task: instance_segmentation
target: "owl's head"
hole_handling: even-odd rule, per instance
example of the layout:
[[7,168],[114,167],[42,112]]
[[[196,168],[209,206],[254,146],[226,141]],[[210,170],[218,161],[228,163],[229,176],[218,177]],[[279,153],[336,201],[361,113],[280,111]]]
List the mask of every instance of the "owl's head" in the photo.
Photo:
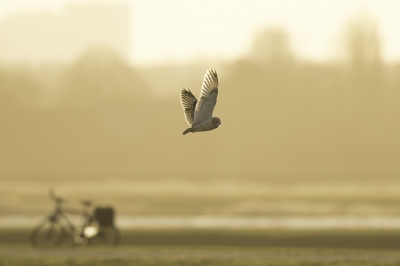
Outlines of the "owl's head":
[[213,117],[212,120],[212,122],[216,129],[217,128],[220,126],[221,126],[221,120],[217,117]]

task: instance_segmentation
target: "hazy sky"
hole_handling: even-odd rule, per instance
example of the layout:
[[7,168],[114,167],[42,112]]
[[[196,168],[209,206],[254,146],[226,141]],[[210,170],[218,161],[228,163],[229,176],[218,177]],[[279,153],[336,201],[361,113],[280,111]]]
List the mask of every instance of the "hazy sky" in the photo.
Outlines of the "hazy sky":
[[[146,64],[182,61],[205,58],[213,60],[224,59],[232,59],[245,53],[250,49],[253,38],[258,31],[270,26],[284,28],[289,32],[292,50],[301,58],[317,61],[335,58],[340,44],[340,38],[347,21],[361,12],[366,12],[374,16],[377,20],[384,48],[383,55],[385,60],[391,61],[400,60],[400,32],[398,28],[400,24],[400,1],[396,0],[246,0],[142,0],[120,1],[113,0],[104,2],[123,2],[129,4],[132,14],[132,44],[130,61],[137,64]],[[68,2],[94,2],[86,0],[76,1],[60,0],[0,0],[0,21],[5,16],[13,12],[36,10],[47,10],[59,13]]]

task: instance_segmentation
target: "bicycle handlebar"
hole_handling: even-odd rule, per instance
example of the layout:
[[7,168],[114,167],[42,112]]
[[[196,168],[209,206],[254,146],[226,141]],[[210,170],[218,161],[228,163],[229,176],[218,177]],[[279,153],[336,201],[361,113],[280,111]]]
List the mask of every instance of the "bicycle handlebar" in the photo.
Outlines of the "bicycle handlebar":
[[66,201],[66,200],[60,197],[58,197],[55,195],[54,188],[52,187],[50,187],[49,191],[49,195],[51,199],[57,203],[61,203]]
[[[49,189],[49,197],[58,204],[62,204],[60,203],[66,202],[66,200],[60,197],[57,197],[55,194],[54,189],[55,188],[51,187]],[[89,207],[93,205],[93,202],[89,200],[80,200],[80,203],[85,207]],[[77,212],[76,210],[72,210],[72,212]],[[71,209],[70,210],[71,212]]]

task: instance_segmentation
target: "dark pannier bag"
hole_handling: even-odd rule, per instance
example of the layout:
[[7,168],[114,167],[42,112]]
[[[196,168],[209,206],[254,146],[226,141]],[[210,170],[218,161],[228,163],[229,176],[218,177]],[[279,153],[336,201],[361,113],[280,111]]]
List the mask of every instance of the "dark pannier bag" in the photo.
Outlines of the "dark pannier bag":
[[114,226],[114,209],[111,207],[97,207],[95,210],[95,217],[97,221],[98,221],[100,226]]

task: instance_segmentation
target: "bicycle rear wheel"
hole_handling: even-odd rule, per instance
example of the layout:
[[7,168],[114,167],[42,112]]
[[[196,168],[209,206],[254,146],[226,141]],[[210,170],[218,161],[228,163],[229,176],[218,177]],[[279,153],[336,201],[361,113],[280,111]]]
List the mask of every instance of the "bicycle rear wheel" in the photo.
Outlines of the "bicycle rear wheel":
[[88,239],[88,244],[93,245],[118,245],[120,241],[120,235],[119,231],[116,227],[112,226],[102,226],[104,227],[100,227],[98,233],[93,237]]
[[36,227],[31,234],[30,240],[32,245],[37,246],[53,246],[61,244],[65,239],[68,234],[65,228],[56,220],[56,221],[49,219],[43,223]]

